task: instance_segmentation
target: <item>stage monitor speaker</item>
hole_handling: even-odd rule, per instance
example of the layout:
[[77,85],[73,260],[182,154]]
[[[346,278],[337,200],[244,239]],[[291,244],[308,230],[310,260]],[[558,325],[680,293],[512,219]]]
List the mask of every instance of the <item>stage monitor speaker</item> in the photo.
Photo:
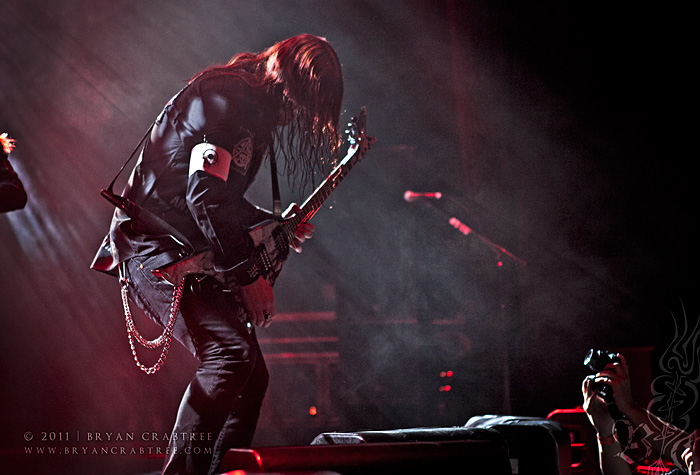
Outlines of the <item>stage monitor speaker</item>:
[[568,431],[556,421],[533,417],[525,417],[494,415],[473,416],[464,426],[472,428],[487,428],[497,431],[503,435],[508,446],[513,472],[522,475],[571,475],[571,444]]
[[222,472],[243,470],[253,473],[295,471],[315,471],[326,470],[336,472],[342,475],[412,473],[486,473],[494,475],[512,475],[506,444],[502,436],[495,431],[458,428],[443,429],[416,429],[389,431],[370,431],[346,434],[323,434],[315,439],[315,445],[296,447],[262,447],[254,449],[232,449],[227,452],[222,463]]
[[490,429],[458,426],[450,427],[428,427],[388,430],[372,430],[343,433],[333,432],[320,434],[312,441],[310,445],[326,445],[372,443],[426,442],[485,440],[506,445],[506,441],[500,433]]

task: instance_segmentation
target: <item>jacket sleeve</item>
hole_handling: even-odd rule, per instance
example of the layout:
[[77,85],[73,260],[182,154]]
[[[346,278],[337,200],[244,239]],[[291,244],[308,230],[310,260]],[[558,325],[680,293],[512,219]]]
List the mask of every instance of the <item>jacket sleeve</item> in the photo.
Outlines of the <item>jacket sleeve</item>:
[[[251,254],[254,246],[248,233],[251,205],[244,197],[247,185],[245,170],[234,170],[237,165],[232,164],[232,169],[226,181],[203,170],[197,170],[188,177],[186,199],[187,205],[200,230],[208,242],[214,254],[216,268],[220,270],[232,270],[236,281],[243,286],[257,279]],[[188,158],[192,148],[203,141],[219,146],[230,152],[242,140],[253,139],[242,125],[244,121],[235,97],[216,90],[207,90],[199,94],[189,105],[178,118],[181,127],[186,128],[190,139],[184,142]],[[250,156],[237,160],[238,164],[252,160],[252,150]]]

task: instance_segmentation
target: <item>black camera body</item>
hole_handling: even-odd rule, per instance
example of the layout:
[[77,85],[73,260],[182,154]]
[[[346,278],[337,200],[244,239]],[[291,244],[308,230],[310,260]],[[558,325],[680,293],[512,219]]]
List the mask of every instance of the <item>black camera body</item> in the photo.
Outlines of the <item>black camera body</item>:
[[591,349],[586,356],[583,363],[587,368],[593,372],[593,375],[589,376],[593,389],[597,389],[600,396],[606,403],[611,404],[614,402],[614,396],[613,391],[610,385],[593,381],[594,375],[604,369],[608,364],[621,362],[617,354],[606,350],[599,350]]

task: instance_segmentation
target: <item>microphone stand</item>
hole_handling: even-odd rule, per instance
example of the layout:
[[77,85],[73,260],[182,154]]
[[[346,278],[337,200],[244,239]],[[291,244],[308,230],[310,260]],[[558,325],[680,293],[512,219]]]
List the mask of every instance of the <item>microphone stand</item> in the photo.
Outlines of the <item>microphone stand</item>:
[[503,247],[493,242],[486,237],[478,233],[455,217],[451,217],[449,220],[449,224],[453,226],[465,236],[472,234],[493,249],[497,255],[504,255],[524,267],[526,266],[526,261],[516,256]]
[[[447,218],[449,224],[465,236],[472,234],[488,246],[499,256],[504,255],[524,268],[527,264],[525,260],[515,255],[502,246],[495,243],[458,219],[433,206],[427,198],[417,198],[416,200],[422,201],[426,207],[430,208]],[[446,194],[441,194],[461,208],[468,214],[472,214],[470,210],[456,199]]]
[[[501,336],[499,339],[501,343],[500,348],[502,363],[503,378],[502,382],[503,388],[503,412],[507,414],[511,413],[511,394],[509,353],[506,311],[506,306],[501,300],[498,305],[499,309],[499,321]],[[501,255],[505,256],[523,268],[526,266],[526,261],[509,251],[504,247],[495,243],[485,236],[479,233],[455,217],[450,215],[444,211],[433,206],[429,199],[420,199],[426,207],[430,208],[446,218],[449,224],[465,236],[472,234],[489,247],[500,257]],[[445,196],[469,215],[473,214],[465,205],[448,195],[443,194],[440,196]]]

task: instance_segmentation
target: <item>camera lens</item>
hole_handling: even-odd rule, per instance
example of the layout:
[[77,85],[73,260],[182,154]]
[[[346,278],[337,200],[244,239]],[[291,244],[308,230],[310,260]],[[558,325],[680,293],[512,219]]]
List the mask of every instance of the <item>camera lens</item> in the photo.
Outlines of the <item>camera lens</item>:
[[593,349],[591,349],[587,354],[583,362],[583,364],[593,370],[592,366],[594,366],[597,359],[597,352]]

